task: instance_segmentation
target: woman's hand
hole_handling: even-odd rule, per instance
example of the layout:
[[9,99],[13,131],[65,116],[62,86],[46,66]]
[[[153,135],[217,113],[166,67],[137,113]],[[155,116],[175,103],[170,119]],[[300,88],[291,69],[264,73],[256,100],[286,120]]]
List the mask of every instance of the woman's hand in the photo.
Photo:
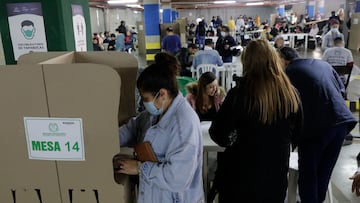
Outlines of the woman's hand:
[[120,165],[119,166],[120,169],[117,172],[130,175],[137,175],[138,173],[137,166],[138,168],[138,161],[133,159],[122,159],[120,160],[119,161]]
[[351,177],[350,178],[352,181],[353,179],[352,188],[352,192],[356,194],[358,196],[360,196],[360,173],[358,172],[356,173]]

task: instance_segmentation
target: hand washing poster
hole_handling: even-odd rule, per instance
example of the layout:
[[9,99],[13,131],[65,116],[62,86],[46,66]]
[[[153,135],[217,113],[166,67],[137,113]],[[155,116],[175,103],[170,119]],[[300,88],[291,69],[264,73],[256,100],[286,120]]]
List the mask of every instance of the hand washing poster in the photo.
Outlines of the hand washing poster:
[[83,9],[81,5],[74,5],[74,4],[70,6],[72,6],[73,26],[75,43],[75,47],[76,51],[87,51],[86,31],[86,27],[85,20],[83,12]]
[[9,25],[10,35],[12,43],[14,56],[15,60],[18,60],[19,56],[26,54],[30,52],[47,52],[47,44],[44,23],[42,14],[42,10],[41,3],[8,3],[7,6],[8,19]]

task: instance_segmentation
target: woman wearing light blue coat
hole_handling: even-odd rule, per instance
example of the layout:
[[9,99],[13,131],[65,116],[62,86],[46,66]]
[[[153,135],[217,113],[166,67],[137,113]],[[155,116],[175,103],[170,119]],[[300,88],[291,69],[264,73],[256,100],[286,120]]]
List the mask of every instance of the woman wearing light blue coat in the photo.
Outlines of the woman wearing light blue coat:
[[132,175],[139,175],[138,203],[157,203],[195,203],[204,202],[202,171],[202,160],[203,148],[200,124],[198,117],[181,93],[179,94],[176,77],[176,71],[170,66],[166,66],[157,64],[153,64],[144,70],[139,77],[137,82],[137,86],[144,103],[146,110],[130,121],[119,129],[120,143],[121,146],[133,146],[144,141],[149,141],[154,151],[159,162],[151,162],[147,161],[141,163],[132,159],[124,159],[120,160],[120,170],[117,172]]

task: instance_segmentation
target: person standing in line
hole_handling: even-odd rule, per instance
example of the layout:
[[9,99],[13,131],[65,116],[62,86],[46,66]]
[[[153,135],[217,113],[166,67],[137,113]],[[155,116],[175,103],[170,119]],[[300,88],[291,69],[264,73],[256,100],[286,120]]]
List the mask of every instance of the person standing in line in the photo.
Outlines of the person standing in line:
[[146,141],[150,143],[158,162],[152,162],[148,161],[140,162],[136,160],[123,157],[118,159],[117,164],[120,168],[116,172],[123,174],[139,176],[138,203],[158,203],[162,202],[195,203],[202,203],[204,199],[202,172],[202,159],[203,149],[202,136],[199,118],[183,96],[179,93],[178,84],[176,78],[178,65],[175,57],[173,56],[174,62],[165,62],[152,64],[141,72],[137,81],[137,86],[144,105],[146,110],[119,128],[119,134],[120,146],[125,146],[132,147],[138,144]]
[[116,30],[117,33],[116,38],[116,46],[115,44],[116,51],[120,51],[120,52],[124,51],[125,47],[125,34],[119,31],[121,30],[117,29]]
[[179,35],[175,34],[172,27],[171,26],[166,29],[167,33],[167,35],[163,38],[162,43],[162,50],[173,54],[175,55],[181,48],[181,41]]
[[297,52],[294,48],[285,47],[279,50],[286,67],[286,72],[293,85],[296,87],[299,92],[303,106],[304,118],[304,126],[302,135],[295,141],[298,147],[299,163],[299,194],[302,202],[311,203],[324,202],[326,193],[332,172],[337,160],[345,137],[355,126],[357,122],[343,100],[342,91],[344,91],[344,87],[338,75],[329,63],[316,59],[300,59]]
[[[266,39],[250,41],[242,55],[243,71],[243,76],[236,87],[230,90],[214,119],[209,130],[210,138],[219,145],[226,148],[218,162],[218,166],[215,176],[214,184],[219,195],[219,203],[233,203],[244,202],[261,203],[266,202],[277,203],[284,202],[288,184],[287,175],[289,166],[290,146],[290,141],[298,137],[301,130],[302,115],[300,98],[283,70],[283,65],[276,51]],[[234,162],[241,163],[239,167],[234,166]]]
[[196,29],[196,33],[195,31],[196,37],[197,41],[198,39],[199,48],[201,51],[204,47],[206,35],[206,29],[205,25],[203,21],[200,21],[197,26]]
[[221,37],[219,37],[216,43],[216,49],[222,57],[222,59],[224,63],[231,63],[232,61],[233,56],[231,48],[237,45],[234,39],[230,34],[230,30],[229,27],[223,25],[221,33]]
[[228,26],[230,31],[230,35],[233,36],[235,36],[235,31],[236,27],[234,18],[232,17],[234,16],[230,16],[230,18],[228,22]]

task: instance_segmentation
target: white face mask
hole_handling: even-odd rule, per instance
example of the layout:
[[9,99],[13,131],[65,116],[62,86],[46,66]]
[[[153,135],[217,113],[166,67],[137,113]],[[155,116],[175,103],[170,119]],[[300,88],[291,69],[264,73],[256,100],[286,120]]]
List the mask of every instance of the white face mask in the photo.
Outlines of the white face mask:
[[221,34],[222,37],[225,37],[226,35],[226,33],[222,31]]

